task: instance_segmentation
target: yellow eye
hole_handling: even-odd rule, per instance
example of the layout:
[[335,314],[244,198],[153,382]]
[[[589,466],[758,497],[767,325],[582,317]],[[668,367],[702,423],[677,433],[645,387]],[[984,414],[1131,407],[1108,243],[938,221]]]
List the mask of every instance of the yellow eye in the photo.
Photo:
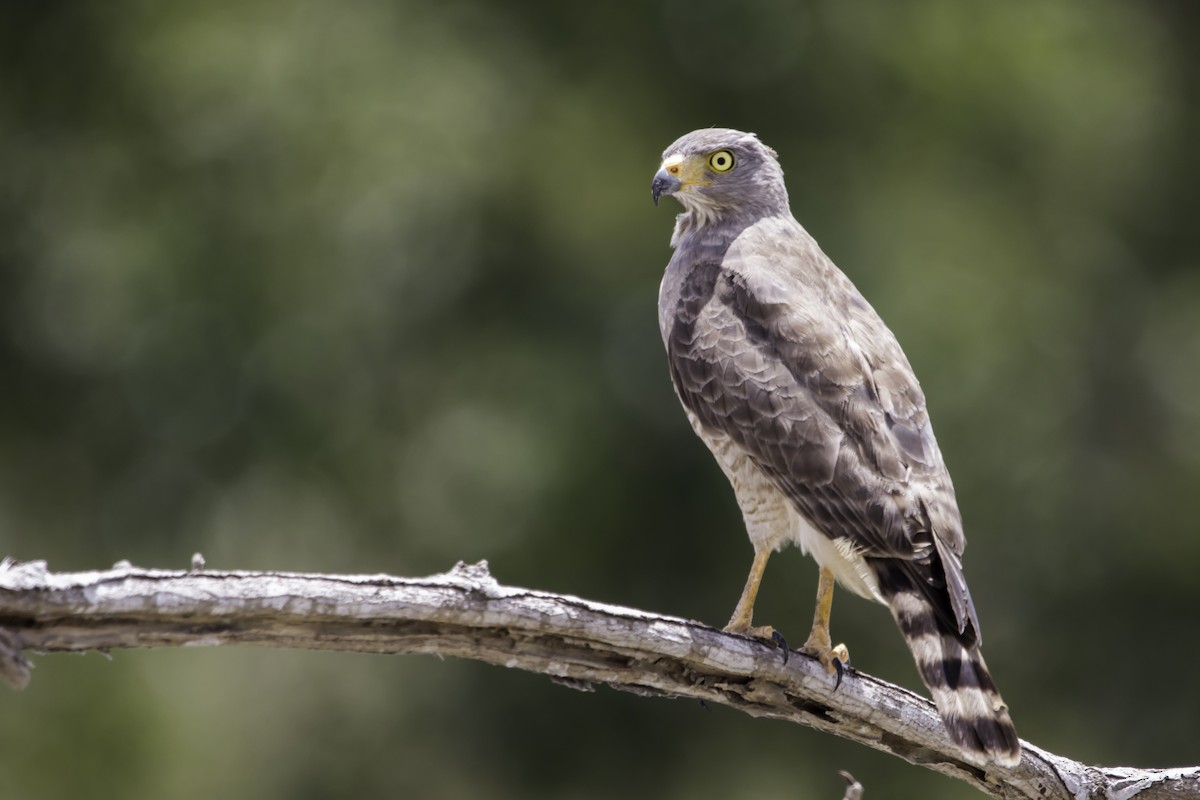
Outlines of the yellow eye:
[[735,161],[734,154],[728,150],[720,150],[710,155],[708,161],[709,165],[715,172],[722,173],[728,172],[734,167]]

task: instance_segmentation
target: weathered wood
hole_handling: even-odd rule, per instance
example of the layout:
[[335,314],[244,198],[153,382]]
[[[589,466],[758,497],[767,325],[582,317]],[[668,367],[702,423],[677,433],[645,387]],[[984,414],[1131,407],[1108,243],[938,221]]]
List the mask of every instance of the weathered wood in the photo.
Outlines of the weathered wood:
[[544,674],[559,683],[588,691],[597,683],[645,695],[694,698],[730,706],[752,715],[785,719],[870,746],[959,779],[996,798],[1150,800],[1200,798],[1200,767],[1160,770],[1089,767],[1024,743],[1024,757],[1017,768],[982,767],[966,762],[946,736],[932,702],[859,671],[848,670],[839,688],[816,661],[793,651],[785,664],[781,652],[762,642],[722,632],[701,623],[539,591],[498,584],[485,563],[457,566],[448,573],[424,578],[400,578],[384,575],[330,575],[269,572],[167,571],[120,565],[102,572],[51,573],[44,562],[0,562],[0,676],[19,688],[29,681],[27,654],[165,646],[210,646],[234,644],[394,654],[427,653],[473,659]]

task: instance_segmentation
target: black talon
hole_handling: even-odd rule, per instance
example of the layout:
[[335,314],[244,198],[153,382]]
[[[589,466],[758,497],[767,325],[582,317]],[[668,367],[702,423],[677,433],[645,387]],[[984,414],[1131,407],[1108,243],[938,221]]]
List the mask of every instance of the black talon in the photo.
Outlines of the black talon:
[[836,671],[836,678],[834,690],[835,692],[839,688],[846,668],[840,658],[834,657],[832,661]]
[[782,634],[777,631],[773,631],[771,639],[775,646],[782,650],[783,658],[783,663],[786,667],[789,659],[790,651],[786,640]]

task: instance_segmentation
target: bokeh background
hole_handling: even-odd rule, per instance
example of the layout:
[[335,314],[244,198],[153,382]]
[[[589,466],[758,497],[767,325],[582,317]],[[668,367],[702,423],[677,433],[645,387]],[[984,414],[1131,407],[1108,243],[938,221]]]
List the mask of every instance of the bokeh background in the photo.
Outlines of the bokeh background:
[[[656,327],[656,297],[675,208],[653,208],[648,186],[664,146],[693,127],[725,125],[756,131],[782,155],[795,213],[894,328],[922,380],[967,523],[967,572],[984,625],[988,658],[1024,738],[1087,763],[1163,766],[1200,763],[1197,593],[1200,469],[1200,6],[1185,0],[1062,2],[667,0],[637,4],[434,2],[42,2],[0,8],[0,552],[68,571],[132,562],[180,569],[199,550],[213,567],[428,574],[486,557],[499,580],[723,624],[734,605],[752,555],[727,483],[676,407]],[[859,776],[871,797],[964,798],[971,790],[935,774],[797,726],[604,690],[581,695],[534,676],[463,661],[220,649],[43,657],[27,692],[0,692],[0,765],[6,798],[840,798],[839,768]],[[857,667],[917,689],[916,673],[887,612],[844,594],[834,606],[834,636],[849,643]],[[795,550],[771,562],[758,615],[801,641],[809,624],[816,569]]]

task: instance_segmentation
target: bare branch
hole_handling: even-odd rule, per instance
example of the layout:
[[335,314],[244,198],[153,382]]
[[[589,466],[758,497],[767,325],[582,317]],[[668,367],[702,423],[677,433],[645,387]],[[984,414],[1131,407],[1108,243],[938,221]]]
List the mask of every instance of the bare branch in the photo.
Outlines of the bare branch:
[[586,690],[599,683],[645,695],[693,698],[726,705],[754,715],[789,720],[855,741],[959,779],[996,798],[1152,800],[1200,797],[1200,767],[1160,770],[1090,767],[1024,744],[1024,758],[1017,768],[982,767],[966,762],[946,736],[936,710],[926,698],[851,669],[838,688],[817,662],[794,651],[787,663],[772,646],[691,621],[544,592],[500,585],[485,564],[459,565],[446,574],[414,579],[378,575],[354,576],[287,573],[147,570],[122,564],[109,571],[51,574],[43,562],[0,562],[0,675],[19,688],[28,681],[28,663],[22,654],[165,646],[236,644],[392,654],[427,653],[466,658],[542,673],[567,686]]

